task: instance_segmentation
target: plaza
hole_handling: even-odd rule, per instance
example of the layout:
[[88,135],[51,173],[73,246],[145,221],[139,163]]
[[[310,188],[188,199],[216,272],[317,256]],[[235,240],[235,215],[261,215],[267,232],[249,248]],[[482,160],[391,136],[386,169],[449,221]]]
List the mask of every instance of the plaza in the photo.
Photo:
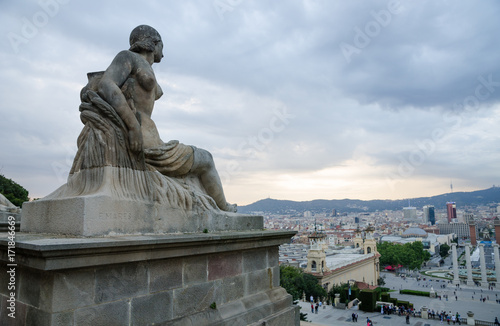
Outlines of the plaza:
[[[465,319],[468,311],[472,311],[476,320],[486,321],[492,324],[496,316],[500,318],[500,305],[495,301],[500,298],[500,290],[496,289],[491,291],[477,286],[453,285],[450,281],[437,278],[427,277],[419,281],[414,277],[401,278],[392,273],[382,272],[381,275],[386,282],[385,286],[396,292],[390,292],[391,298],[396,298],[414,303],[414,308],[418,311],[421,307],[425,306],[436,311],[458,312]],[[311,313],[310,302],[300,301],[301,313],[307,313],[307,322],[301,321],[301,326],[332,325],[352,325],[351,316],[353,312],[358,313],[358,323],[365,326],[367,317],[376,325],[390,326],[406,324],[405,317],[396,315],[383,315],[379,312],[364,312],[356,308],[342,310],[327,306],[318,310],[318,314]],[[410,295],[399,294],[399,289],[407,289],[429,291],[433,288],[441,299]],[[438,319],[426,319],[410,317],[410,325],[420,326],[442,325]],[[484,302],[479,299],[486,298]],[[444,299],[448,295],[448,300]]]

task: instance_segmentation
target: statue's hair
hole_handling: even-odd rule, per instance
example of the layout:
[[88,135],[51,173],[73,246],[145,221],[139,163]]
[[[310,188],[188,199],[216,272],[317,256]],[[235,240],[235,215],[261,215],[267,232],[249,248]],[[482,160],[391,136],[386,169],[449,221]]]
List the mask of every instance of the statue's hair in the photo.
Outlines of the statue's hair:
[[157,42],[161,41],[161,37],[159,33],[153,28],[147,25],[140,25],[133,29],[130,35],[129,44],[130,42],[130,51],[137,52],[145,51],[148,52],[152,52],[155,50],[155,46]]

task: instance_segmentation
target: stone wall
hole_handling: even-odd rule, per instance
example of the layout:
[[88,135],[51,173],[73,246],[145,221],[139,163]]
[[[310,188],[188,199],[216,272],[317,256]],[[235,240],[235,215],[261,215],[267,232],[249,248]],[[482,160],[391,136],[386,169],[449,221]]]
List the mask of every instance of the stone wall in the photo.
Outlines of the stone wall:
[[[291,233],[263,232],[247,233],[230,233],[215,235],[132,236],[115,238],[47,238],[31,235],[18,235],[18,264],[16,276],[16,325],[249,325],[266,321],[268,325],[298,325],[298,310],[292,303],[292,298],[279,285],[278,245],[289,237]],[[8,295],[6,287],[1,287],[1,315],[0,324],[7,325],[13,321],[5,315]],[[7,284],[7,273],[1,273],[0,284]]]

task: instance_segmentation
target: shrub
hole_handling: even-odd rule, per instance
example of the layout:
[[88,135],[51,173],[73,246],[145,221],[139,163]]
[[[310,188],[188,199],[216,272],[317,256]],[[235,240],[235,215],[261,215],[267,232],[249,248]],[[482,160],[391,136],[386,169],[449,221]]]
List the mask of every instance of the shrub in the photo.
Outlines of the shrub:
[[359,293],[358,299],[362,302],[360,308],[362,310],[366,312],[374,312],[376,308],[376,303],[378,295],[378,293],[374,290],[361,290]]
[[403,301],[397,300],[397,305],[398,307],[403,306],[406,308],[408,308],[410,305],[411,304],[407,301]]
[[403,289],[405,290],[400,290],[400,294],[405,294],[421,296],[429,297],[430,296],[430,292],[421,291],[411,290]]

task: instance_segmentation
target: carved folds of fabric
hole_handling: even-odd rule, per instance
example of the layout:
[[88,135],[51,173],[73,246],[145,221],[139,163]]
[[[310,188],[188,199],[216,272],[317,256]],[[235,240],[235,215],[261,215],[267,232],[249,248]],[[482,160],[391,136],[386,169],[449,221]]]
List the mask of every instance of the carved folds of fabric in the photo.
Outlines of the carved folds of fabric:
[[[89,83],[82,91],[81,96],[82,102],[80,106],[81,117],[84,127],[77,140],[78,149],[69,175],[67,184],[50,196],[57,198],[71,196],[80,196],[98,194],[110,195],[116,198],[154,202],[184,209],[191,210],[195,207],[202,210],[213,209],[217,207],[214,201],[200,189],[192,184],[185,178],[171,178],[162,174],[154,167],[145,162],[144,153],[136,154],[129,150],[127,127],[112,106],[101,98],[95,90],[95,78],[89,78]],[[97,77],[103,76],[101,72]]]

